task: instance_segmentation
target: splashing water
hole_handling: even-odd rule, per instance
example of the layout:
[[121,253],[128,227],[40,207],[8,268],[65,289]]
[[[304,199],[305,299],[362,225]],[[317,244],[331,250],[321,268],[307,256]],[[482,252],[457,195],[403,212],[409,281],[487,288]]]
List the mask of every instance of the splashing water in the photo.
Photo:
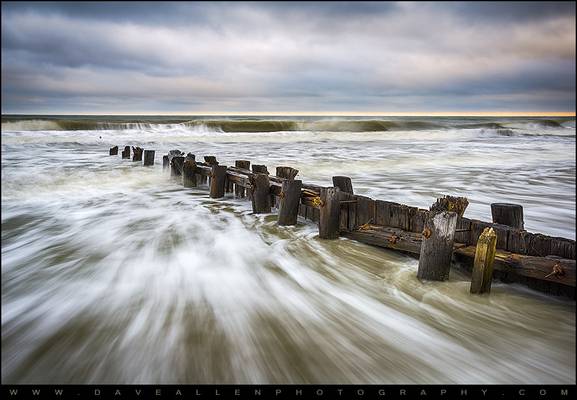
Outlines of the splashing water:
[[[221,164],[232,165],[237,158],[261,164],[294,166],[304,181],[326,185],[334,174],[351,176],[356,193],[426,208],[441,194],[467,196],[471,203],[465,215],[490,221],[490,203],[507,201],[524,205],[527,230],[575,238],[575,119],[545,123],[533,120],[453,120],[445,118],[422,121],[428,129],[394,120],[381,131],[351,129],[355,121],[291,121],[299,130],[233,132],[203,123],[132,121],[130,126],[114,127],[115,121],[96,121],[107,129],[55,129],[2,120],[2,380],[10,383],[575,383],[575,302],[543,295],[522,287],[495,282],[490,296],[470,296],[469,277],[454,269],[448,282],[418,282],[416,259],[348,240],[324,241],[317,238],[317,227],[302,219],[296,227],[276,227],[276,215],[252,216],[249,202],[229,196],[221,200],[210,200],[205,189],[185,189],[161,170],[160,159],[170,148],[201,155],[216,155]],[[150,169],[106,153],[113,146],[136,145],[156,150],[156,165]]]

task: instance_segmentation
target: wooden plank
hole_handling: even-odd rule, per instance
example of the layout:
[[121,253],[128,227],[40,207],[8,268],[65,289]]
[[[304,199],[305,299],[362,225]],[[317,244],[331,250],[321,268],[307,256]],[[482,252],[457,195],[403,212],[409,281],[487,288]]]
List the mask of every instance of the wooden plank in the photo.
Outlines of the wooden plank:
[[568,259],[576,259],[575,250],[575,240],[573,240],[557,237],[553,237],[551,243],[551,255],[557,256]]
[[467,218],[463,217],[458,217],[457,222],[457,226],[455,236],[455,242],[469,244],[470,240],[471,232],[470,233],[471,225],[471,220]]
[[494,223],[489,226],[492,228],[496,235],[497,239],[496,245],[498,249],[508,250],[507,249],[508,236],[510,229],[511,231],[511,227],[505,225]]
[[507,251],[518,254],[526,255],[527,253],[528,245],[529,241],[530,233],[520,230],[513,229],[508,232],[508,236]]
[[369,197],[366,196],[356,195],[354,199],[357,201],[356,206],[356,226],[359,226],[370,223],[375,223],[375,201]]
[[[353,231],[357,229],[357,208],[358,204],[356,203],[349,203],[347,221],[348,219],[348,231]],[[357,200],[357,196],[353,195],[353,197],[351,197],[351,200]]]
[[390,202],[386,201],[376,200],[375,205],[375,223],[379,225],[386,226],[391,226],[391,206],[397,203]]
[[544,257],[551,254],[551,237],[541,234],[529,234],[529,243],[527,251],[527,254],[530,255]]
[[306,219],[306,207],[305,205],[301,203],[299,206],[299,216],[300,216]]
[[347,192],[339,191],[340,211],[340,218],[339,216],[340,224],[340,232],[348,231],[348,226],[349,222],[348,219],[349,211],[349,207],[355,206],[355,203],[341,203],[344,201],[353,201],[354,197],[353,195]]
[[317,222],[317,224],[320,220],[320,212],[319,208],[312,208],[312,221]]
[[392,249],[416,255],[420,254],[421,240],[421,236],[420,234],[403,231],[397,228],[384,227],[374,225],[370,225],[367,229],[351,231],[343,233],[343,236],[364,243],[384,248]]
[[471,221],[470,234],[467,244],[472,245],[476,245],[478,239],[485,228],[491,227],[491,223],[481,221],[472,219]]
[[390,207],[390,226],[398,228],[405,230],[409,230],[410,224],[409,211],[409,207],[403,204],[393,203]]
[[306,218],[311,221],[317,222],[317,220],[315,220],[314,212],[315,208],[309,205],[307,205],[306,208]]

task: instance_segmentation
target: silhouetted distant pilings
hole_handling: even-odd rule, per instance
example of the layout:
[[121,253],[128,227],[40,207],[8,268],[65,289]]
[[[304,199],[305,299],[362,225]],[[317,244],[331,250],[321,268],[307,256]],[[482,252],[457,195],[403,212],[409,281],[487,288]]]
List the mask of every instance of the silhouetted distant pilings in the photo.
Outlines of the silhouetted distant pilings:
[[[171,150],[163,159],[163,169],[170,168],[170,175],[180,180],[185,187],[204,187],[210,177],[208,188],[211,198],[217,199],[229,196],[250,199],[254,214],[269,213],[278,208],[278,225],[295,225],[300,217],[318,223],[320,239],[335,239],[342,236],[375,246],[403,252],[419,258],[417,277],[423,280],[447,280],[454,260],[472,271],[471,293],[478,294],[489,293],[492,279],[500,279],[505,282],[519,282],[541,291],[575,298],[575,240],[524,231],[523,207],[515,204],[493,203],[491,207],[493,222],[486,222],[463,217],[469,201],[464,197],[442,196],[428,210],[354,194],[351,178],[344,176],[333,176],[333,186],[326,187],[308,184],[295,179],[299,171],[287,166],[276,167],[276,176],[271,176],[266,165],[252,163],[248,160],[236,160],[234,166],[220,165],[215,156],[204,156],[204,162],[197,162],[194,154]],[[144,150],[144,163],[149,166],[148,155],[154,150]],[[130,147],[126,146],[121,158],[130,158]]]

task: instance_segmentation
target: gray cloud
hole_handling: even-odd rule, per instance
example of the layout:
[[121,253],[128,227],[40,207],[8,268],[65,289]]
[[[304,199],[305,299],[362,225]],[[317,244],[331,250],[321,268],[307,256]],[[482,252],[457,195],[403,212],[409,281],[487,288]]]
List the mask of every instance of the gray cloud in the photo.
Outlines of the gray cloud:
[[84,3],[2,2],[2,112],[104,112],[303,111],[575,111],[575,5],[571,3],[348,3],[299,2],[283,3],[169,3],[89,2]]

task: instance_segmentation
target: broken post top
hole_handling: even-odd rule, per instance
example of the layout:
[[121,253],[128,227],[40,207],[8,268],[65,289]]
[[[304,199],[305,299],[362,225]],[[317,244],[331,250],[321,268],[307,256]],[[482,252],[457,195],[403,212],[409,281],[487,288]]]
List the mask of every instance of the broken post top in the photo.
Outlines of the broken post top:
[[268,175],[269,173],[267,169],[266,165],[257,165],[253,164],[252,167],[252,172],[255,173],[263,173]]
[[343,192],[349,193],[350,194],[354,194],[353,189],[352,182],[350,177],[342,176],[333,176],[332,180],[333,182],[333,186],[337,187]]
[[277,167],[276,168],[276,176],[282,178],[284,178],[289,180],[293,180],[295,178],[299,171],[291,167],[281,166]]
[[442,198],[438,198],[436,202],[430,207],[430,211],[434,212],[449,211],[455,212],[458,216],[462,217],[469,203],[466,197],[443,196]]
[[215,156],[204,156],[204,161],[205,159],[206,164],[211,165],[218,165],[218,162]]
[[517,229],[523,230],[524,226],[523,207],[517,204],[501,203],[492,203],[491,208],[492,218],[494,223],[498,223],[504,225],[510,226]]
[[235,167],[241,168],[244,169],[249,169],[250,167],[250,161],[248,160],[236,160],[235,163]]

